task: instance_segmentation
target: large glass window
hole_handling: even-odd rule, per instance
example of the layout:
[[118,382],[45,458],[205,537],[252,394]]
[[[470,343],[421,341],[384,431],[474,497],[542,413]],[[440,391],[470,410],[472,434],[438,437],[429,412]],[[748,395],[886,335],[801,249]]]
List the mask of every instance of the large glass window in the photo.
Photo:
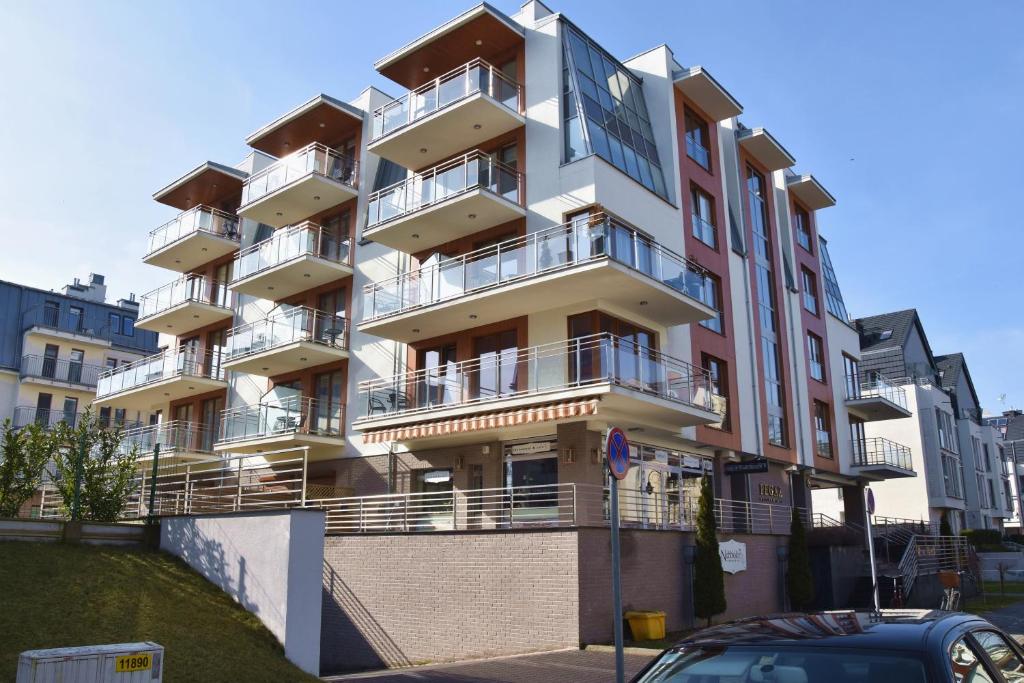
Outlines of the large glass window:
[[819,456],[830,458],[833,456],[831,433],[831,420],[829,406],[825,402],[814,400],[814,419],[816,438],[816,451]]
[[692,220],[692,233],[694,237],[711,247],[717,249],[717,233],[714,220],[714,207],[712,198],[702,190],[694,186],[691,190],[692,206],[691,216]]
[[849,320],[838,282],[827,248],[826,240],[819,238],[827,310],[845,323]]
[[823,344],[823,340],[813,333],[808,332],[807,336],[809,357],[810,374],[813,379],[823,382],[825,381],[825,357]]
[[801,268],[801,274],[803,297],[803,305],[805,309],[815,315],[818,315],[819,310],[817,284],[815,276],[813,272],[806,268]]
[[730,429],[730,416],[728,408],[728,375],[727,364],[722,360],[708,354],[701,353],[701,363],[703,368],[708,371],[710,378],[710,387],[713,394],[722,398],[725,402],[724,416],[722,422],[718,425],[711,425],[727,431]]
[[944,411],[940,408],[936,407],[935,411],[937,424],[940,447],[953,453],[959,454],[958,441],[954,428],[952,416]]
[[687,156],[707,170],[711,171],[710,140],[707,123],[688,109],[684,112],[686,145]]
[[979,645],[986,653],[994,666],[1008,683],[1024,680],[1024,663],[1010,644],[998,633],[991,631],[982,631],[972,633]]
[[844,354],[844,367],[846,386],[846,397],[849,399],[857,399],[861,398],[861,389],[859,371],[859,363],[853,358]]
[[812,252],[812,247],[810,227],[810,218],[808,213],[800,207],[795,207],[794,214],[794,224],[797,242],[804,249],[809,252]]
[[596,154],[663,198],[668,196],[661,165],[640,80],[592,41],[572,26],[563,21],[563,122],[565,146],[565,161],[570,162],[591,153]]
[[722,297],[720,281],[714,276],[708,274],[704,276],[702,301],[709,307],[716,311],[715,317],[705,320],[699,321],[701,326],[719,333],[723,333],[722,308]]

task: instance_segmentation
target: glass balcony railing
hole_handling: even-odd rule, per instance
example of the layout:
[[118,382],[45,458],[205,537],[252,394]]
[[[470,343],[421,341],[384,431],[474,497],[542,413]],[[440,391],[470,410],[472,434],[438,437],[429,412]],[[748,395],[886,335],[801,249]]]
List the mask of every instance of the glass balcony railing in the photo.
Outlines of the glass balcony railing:
[[686,144],[687,156],[706,169],[710,169],[710,154],[709,149],[687,135],[686,138]]
[[369,196],[367,224],[368,228],[428,207],[471,190],[484,189],[520,205],[523,201],[523,190],[522,175],[513,168],[496,160],[486,153],[474,151],[375,192]]
[[682,404],[713,412],[710,377],[707,371],[625,339],[607,334],[599,334],[521,349],[510,349],[474,359],[362,382],[359,388],[361,417],[366,419],[394,415],[402,415],[452,407],[484,404],[515,397],[536,395],[600,384],[612,384]]
[[228,332],[226,360],[234,360],[297,342],[307,341],[341,349],[347,348],[348,336],[347,332],[348,328],[347,320],[343,317],[306,307],[295,307],[260,320],[238,326]]
[[238,407],[222,411],[218,442],[229,443],[294,434],[305,434],[317,436],[342,437],[344,428],[343,407],[338,403],[322,401],[309,397],[297,396],[270,402]]
[[281,188],[311,175],[319,175],[353,187],[357,184],[357,162],[348,155],[319,143],[311,143],[304,148],[280,159],[266,168],[250,176],[243,186],[241,203],[243,207],[276,191]]
[[21,377],[37,378],[60,383],[73,384],[93,387],[97,386],[99,374],[105,369],[101,366],[94,365],[68,359],[61,359],[29,354],[22,357],[20,372]]
[[351,239],[347,236],[341,238],[311,222],[305,222],[294,226],[277,230],[271,238],[255,244],[239,252],[234,262],[232,283],[236,282],[265,270],[305,256],[313,256],[343,264],[349,264],[351,257]]
[[372,140],[376,140],[446,107],[477,93],[486,94],[516,113],[521,111],[522,87],[495,67],[480,59],[476,59],[447,73],[379,108],[373,112]]
[[216,429],[200,423],[176,420],[156,424],[133,427],[125,430],[120,448],[121,452],[127,455],[134,447],[139,455],[149,455],[153,453],[155,444],[160,444],[161,456],[176,453],[212,453]]
[[872,438],[854,439],[852,443],[852,464],[859,467],[870,466],[888,466],[897,467],[909,471],[913,470],[910,448],[881,437]]
[[907,410],[906,392],[901,387],[884,378],[879,377],[869,382],[862,381],[858,375],[846,375],[847,400],[855,400],[873,398],[882,398]]
[[134,389],[169,379],[186,376],[220,380],[224,378],[224,372],[220,367],[221,355],[220,349],[201,352],[190,346],[182,346],[176,349],[170,349],[129,364],[106,370],[100,374],[96,393],[99,398]]
[[212,305],[226,308],[230,307],[230,293],[225,283],[220,282],[201,276],[189,275],[178,279],[142,296],[140,301],[139,320],[164,312],[179,305],[190,302]]
[[35,423],[45,430],[54,429],[58,424],[65,423],[73,428],[85,413],[81,412],[39,408],[32,406],[17,406],[14,411],[12,425],[16,430]]
[[563,225],[519,237],[426,267],[420,268],[383,281],[369,284],[364,288],[365,321],[374,320],[529,278],[545,275],[602,259],[610,259],[627,266],[699,302],[704,300],[705,269],[662,247],[636,231],[606,216],[599,215],[578,219]]
[[147,256],[175,242],[198,232],[202,232],[238,241],[240,234],[237,216],[211,207],[201,205],[183,212],[169,222],[150,232],[147,252]]

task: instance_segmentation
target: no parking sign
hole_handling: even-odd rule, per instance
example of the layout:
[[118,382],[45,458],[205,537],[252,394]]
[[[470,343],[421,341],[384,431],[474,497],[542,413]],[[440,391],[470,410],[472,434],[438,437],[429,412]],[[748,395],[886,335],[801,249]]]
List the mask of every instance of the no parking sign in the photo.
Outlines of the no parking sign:
[[628,441],[625,434],[621,429],[616,427],[611,429],[608,434],[606,446],[606,455],[609,468],[612,474],[616,479],[620,480],[624,479],[629,469],[630,463],[630,453]]

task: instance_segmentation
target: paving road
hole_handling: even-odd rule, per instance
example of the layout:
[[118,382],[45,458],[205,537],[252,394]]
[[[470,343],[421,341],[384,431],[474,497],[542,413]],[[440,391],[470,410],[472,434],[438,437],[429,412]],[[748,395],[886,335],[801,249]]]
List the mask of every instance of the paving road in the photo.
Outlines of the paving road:
[[992,611],[982,615],[987,619],[1008,633],[1020,640],[1024,637],[1024,602],[1020,602],[1003,608]]
[[[402,671],[391,671],[350,675],[326,678],[327,681],[357,681],[369,683],[604,683],[614,683],[614,653],[608,652],[573,650],[555,652],[412,668]],[[627,680],[644,666],[652,656],[628,654],[626,658],[626,676]]]

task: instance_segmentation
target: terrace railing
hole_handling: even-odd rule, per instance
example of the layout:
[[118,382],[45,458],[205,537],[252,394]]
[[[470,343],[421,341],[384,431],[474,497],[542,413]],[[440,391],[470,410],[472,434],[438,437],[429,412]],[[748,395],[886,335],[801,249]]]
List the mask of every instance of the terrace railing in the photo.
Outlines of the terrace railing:
[[873,437],[852,440],[852,464],[859,467],[888,465],[913,472],[913,466],[910,448],[882,437]]
[[190,302],[205,304],[226,308],[231,305],[230,293],[225,283],[197,275],[186,275],[143,295],[140,301],[139,320],[162,313],[179,305]]
[[358,173],[356,160],[344,153],[319,143],[311,143],[305,147],[278,160],[269,166],[251,175],[243,184],[241,204],[243,207],[272,193],[288,185],[311,175],[319,175],[353,187],[357,185]]
[[39,355],[30,354],[22,357],[19,373],[21,377],[39,378],[47,381],[93,387],[97,386],[100,373],[104,371],[104,367],[66,359],[53,358]]
[[292,397],[276,401],[242,406],[222,411],[217,443],[232,443],[289,434],[307,434],[319,436],[340,437],[344,432],[343,408],[340,404],[321,401],[310,397]]
[[150,232],[147,250],[147,256],[175,242],[198,232],[203,232],[237,241],[240,237],[238,216],[204,205],[200,205],[181,213],[172,220]]
[[141,359],[130,364],[105,370],[99,377],[96,394],[99,398],[181,376],[188,376],[212,379],[224,379],[224,372],[220,365],[221,357],[220,349],[200,351],[190,346],[182,346]]
[[846,379],[847,400],[854,400],[872,398],[882,398],[903,408],[907,409],[907,401],[904,389],[891,381],[881,377],[869,382],[863,381],[857,376],[847,374]]
[[351,264],[351,241],[349,237],[340,237],[316,224],[307,221],[296,225],[276,231],[272,237],[257,243],[239,252],[235,258],[233,272],[232,283],[293,260],[308,256],[312,256],[344,264]]
[[307,341],[335,348],[346,349],[348,344],[348,322],[346,318],[303,306],[296,306],[263,319],[237,326],[229,331],[227,337],[227,350],[225,360],[235,360],[297,342]]

